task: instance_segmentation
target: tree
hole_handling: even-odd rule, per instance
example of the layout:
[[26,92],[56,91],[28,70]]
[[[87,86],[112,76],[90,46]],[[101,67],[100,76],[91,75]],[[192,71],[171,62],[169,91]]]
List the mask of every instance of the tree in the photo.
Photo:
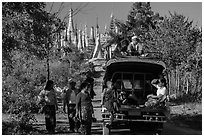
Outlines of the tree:
[[192,21],[190,23],[186,18],[185,16],[177,14],[178,13],[171,14],[170,12],[170,16],[169,18],[165,17],[163,21],[158,26],[155,30],[151,30],[149,33],[148,37],[149,37],[146,42],[147,48],[148,46],[147,50],[161,53],[160,55],[160,59],[164,61],[167,65],[169,69],[175,69],[175,67],[179,65],[188,58],[189,55],[195,52],[195,43],[197,38],[196,38],[198,34],[194,31],[193,32]]
[[112,31],[108,32],[111,37],[111,39],[107,42],[108,44],[106,45],[110,45],[114,43],[119,45],[120,47],[121,45],[121,44],[124,40],[128,42],[132,41],[131,40],[131,37],[135,35],[140,36],[141,40],[145,43],[148,38],[149,40],[149,33],[151,29],[155,30],[157,26],[163,18],[158,13],[154,13],[151,9],[150,3],[148,2],[136,2],[134,3],[133,3],[132,7],[127,16],[127,21],[125,22],[120,20],[114,19],[115,26],[119,29],[118,30],[119,33]]
[[[164,18],[163,22],[160,22],[154,30],[150,30],[148,37],[149,37],[146,42],[147,48],[145,48],[149,51],[157,52],[161,53],[157,57],[165,62],[167,66],[168,71],[171,77],[175,76],[175,80],[176,86],[172,85],[175,89],[176,93],[182,96],[184,90],[188,94],[188,91],[198,91],[199,92],[198,88],[201,87],[200,81],[201,75],[199,75],[201,71],[200,72],[201,63],[200,59],[201,55],[198,51],[200,48],[202,33],[200,30],[192,25],[193,21],[190,21],[184,16],[175,12],[173,14],[169,12],[170,16]],[[184,89],[182,92],[181,89]],[[186,89],[183,88],[186,87]]]
[[39,51],[35,50],[36,47],[39,47],[39,44],[42,44],[42,38],[45,37],[46,31],[45,31],[43,26],[45,21],[47,20],[45,14],[46,12],[43,11],[45,4],[43,3],[23,3],[17,2],[19,3],[4,2],[2,5],[2,33],[2,41],[3,48],[2,49],[4,54],[3,55],[3,60],[8,58],[10,56],[9,53],[11,53],[11,50],[27,50],[32,53],[38,54]]
[[[53,2],[49,11],[45,11],[45,3],[38,3],[40,2],[34,3],[20,2],[16,3],[8,2],[4,2],[3,5],[3,16],[2,21],[3,27],[3,34],[2,38],[3,40],[2,44],[3,46],[3,63],[11,66],[11,64],[7,64],[12,61],[10,59],[12,55],[10,54],[12,49],[13,50],[27,51],[31,54],[37,56],[40,60],[46,59],[47,69],[47,80],[50,76],[49,61],[49,56],[52,56],[52,52],[54,45],[55,40],[59,37],[56,36],[65,28],[66,23],[64,21],[69,17],[69,13],[61,20],[59,17],[60,13],[64,7],[64,3],[62,3],[58,11],[52,13]],[[73,15],[75,15],[81,11],[87,4],[81,4],[74,10]]]
[[127,26],[128,26],[128,30],[131,34],[129,35],[136,35],[140,36],[140,35],[144,37],[146,32],[148,32],[150,28],[155,29],[156,29],[156,25],[159,21],[163,19],[163,17],[160,17],[158,13],[154,13],[151,9],[150,2],[135,2],[134,4],[133,2],[132,8],[129,12],[128,17],[127,15],[128,19],[126,22]]

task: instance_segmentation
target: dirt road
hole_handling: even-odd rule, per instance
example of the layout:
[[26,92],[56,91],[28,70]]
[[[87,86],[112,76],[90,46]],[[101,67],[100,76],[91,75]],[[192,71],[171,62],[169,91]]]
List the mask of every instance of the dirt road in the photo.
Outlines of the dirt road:
[[[201,128],[195,129],[197,128],[192,128],[190,124],[185,124],[185,121],[177,123],[174,122],[176,121],[171,120],[164,124],[164,128],[161,134],[164,135],[202,135],[202,130]],[[57,123],[56,134],[61,134],[66,135],[64,134],[71,135],[79,135],[79,133],[71,133],[68,131],[69,127],[67,116],[66,114],[58,114],[57,117]],[[154,133],[150,131],[146,130],[142,131],[138,130],[139,131],[132,132],[128,129],[113,129],[111,133],[113,135],[153,135]],[[92,134],[95,135],[102,135],[102,125],[101,121],[100,108],[95,108],[95,115],[98,121],[92,124]],[[44,116],[42,115],[36,115],[38,122],[35,127],[39,130],[40,130],[42,134],[46,134],[46,132],[44,122]],[[202,122],[200,123],[196,123],[198,124],[202,124]],[[201,118],[200,116],[199,118]],[[194,124],[193,122],[192,124]]]

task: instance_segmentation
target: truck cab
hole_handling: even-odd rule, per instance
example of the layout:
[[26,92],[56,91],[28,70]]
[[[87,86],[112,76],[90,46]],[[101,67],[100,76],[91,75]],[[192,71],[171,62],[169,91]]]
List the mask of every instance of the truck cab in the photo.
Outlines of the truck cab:
[[112,59],[107,62],[105,68],[105,75],[103,80],[104,82],[109,81],[118,85],[116,90],[118,95],[117,99],[119,104],[119,110],[114,114],[114,118],[112,123],[110,126],[110,114],[104,106],[102,106],[103,133],[104,134],[111,134],[111,129],[116,128],[128,128],[133,131],[137,129],[138,126],[144,125],[151,125],[151,127],[155,132],[157,134],[161,133],[163,127],[163,123],[166,122],[169,115],[169,111],[168,100],[166,100],[162,103],[155,106],[146,106],[145,103],[147,100],[147,95],[152,94],[156,94],[156,88],[151,85],[151,81],[158,78],[162,74],[163,74],[166,68],[165,64],[161,61],[151,59],[147,58],[132,57],[122,58]]

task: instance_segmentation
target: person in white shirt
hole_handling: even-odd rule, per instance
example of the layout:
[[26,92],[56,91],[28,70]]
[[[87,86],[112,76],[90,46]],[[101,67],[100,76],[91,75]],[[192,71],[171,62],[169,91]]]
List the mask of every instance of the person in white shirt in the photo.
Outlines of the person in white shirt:
[[157,88],[157,90],[156,95],[150,94],[151,95],[147,95],[148,102],[147,100],[146,105],[147,106],[152,105],[150,106],[157,104],[157,103],[165,101],[165,100],[167,96],[166,80],[163,78],[159,78],[161,79],[153,79],[151,83],[151,84]]
[[138,56],[142,54],[143,54],[143,46],[139,37],[137,36],[133,36],[132,39],[132,43],[131,41],[127,48],[128,55],[133,56]]
[[79,123],[75,122],[74,118],[76,113],[76,97],[79,92],[79,90],[75,88],[76,82],[72,81],[69,82],[69,87],[65,87],[63,90],[63,96],[62,94],[63,104],[63,110],[65,114],[66,112],[66,108],[67,106],[68,120],[69,118],[70,130],[72,132],[78,132],[79,127]]

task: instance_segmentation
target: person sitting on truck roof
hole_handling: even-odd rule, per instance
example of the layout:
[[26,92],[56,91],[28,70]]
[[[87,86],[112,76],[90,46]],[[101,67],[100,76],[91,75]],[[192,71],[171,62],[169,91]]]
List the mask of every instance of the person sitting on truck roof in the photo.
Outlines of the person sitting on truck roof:
[[152,106],[165,101],[165,100],[167,96],[166,97],[167,92],[166,85],[166,80],[163,78],[159,78],[161,79],[153,79],[151,83],[151,84],[157,88],[157,92],[156,95],[150,94],[151,95],[147,95],[147,99],[149,100],[145,103],[146,106],[150,106],[148,105]]
[[138,56],[142,54],[143,54],[143,44],[142,46],[141,41],[139,37],[137,36],[133,36],[132,38],[132,42],[128,45],[127,49],[128,55],[133,56]]

